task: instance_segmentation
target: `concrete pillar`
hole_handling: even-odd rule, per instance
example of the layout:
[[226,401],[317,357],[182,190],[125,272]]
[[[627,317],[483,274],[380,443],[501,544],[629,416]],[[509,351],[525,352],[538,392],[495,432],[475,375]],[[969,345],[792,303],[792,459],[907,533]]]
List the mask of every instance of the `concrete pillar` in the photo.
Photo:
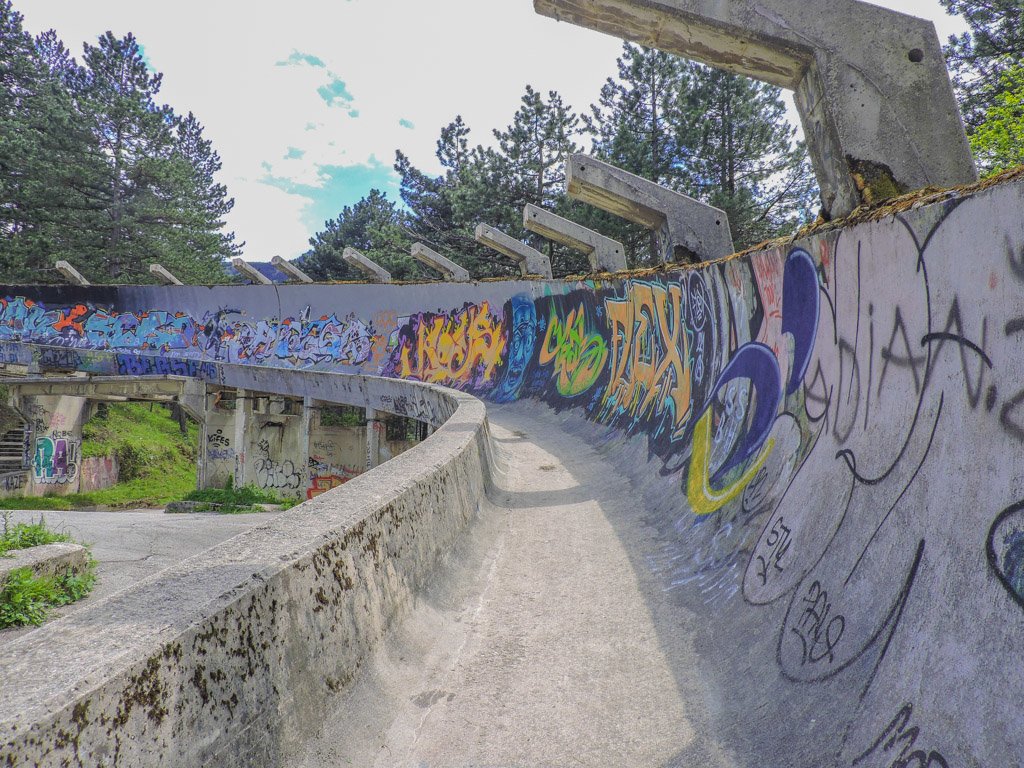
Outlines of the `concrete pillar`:
[[495,228],[485,224],[479,224],[475,230],[475,240],[507,256],[517,262],[523,276],[535,275],[550,279],[552,276],[550,259],[544,254]]
[[289,277],[293,281],[304,283],[314,283],[314,280],[292,262],[284,259],[278,255],[271,258],[271,262],[276,269]]
[[64,260],[60,260],[55,263],[55,267],[60,274],[70,283],[77,286],[86,287],[92,284],[68,262]]
[[300,467],[303,480],[300,498],[306,499],[311,480],[310,463],[311,428],[315,420],[314,401],[312,397],[304,396],[302,404],[302,410],[298,425],[297,434],[298,453],[296,454],[295,467]]
[[375,409],[366,407],[366,470],[370,470],[377,466],[379,462],[380,440],[380,432],[383,427],[383,423],[377,420],[377,413]]
[[252,415],[253,407],[250,392],[239,388],[236,392],[233,439],[235,467],[234,480],[234,487],[239,488],[244,487],[252,482],[252,474],[248,469],[247,453],[248,447],[248,425]]
[[622,244],[614,240],[534,205],[529,204],[524,207],[524,226],[529,230],[587,255],[594,272],[613,272],[626,270],[625,248]]
[[272,285],[273,282],[241,258],[233,257],[231,261],[233,267],[244,277],[248,279],[255,285]]
[[727,214],[723,211],[606,163],[582,154],[569,156],[566,173],[566,186],[569,196],[649,228],[657,234],[662,263],[687,262],[697,263],[721,258],[732,254],[734,250]]
[[150,274],[157,278],[163,285],[183,285],[182,281],[161,265],[156,263],[148,265]]
[[931,185],[952,186],[974,181],[977,176],[934,26],[930,22],[856,0],[833,0],[820,9],[804,0],[533,0],[537,12],[794,90],[796,103],[826,210],[833,217],[844,216],[863,203],[874,203],[904,192]]
[[359,251],[350,247],[346,247],[343,251],[342,257],[344,261],[358,270],[366,276],[371,282],[385,283],[389,283],[393,280],[391,274],[375,262],[367,257]]
[[457,282],[470,282],[470,276],[468,271],[425,245],[418,242],[411,246],[411,255],[417,260],[438,272],[448,281]]

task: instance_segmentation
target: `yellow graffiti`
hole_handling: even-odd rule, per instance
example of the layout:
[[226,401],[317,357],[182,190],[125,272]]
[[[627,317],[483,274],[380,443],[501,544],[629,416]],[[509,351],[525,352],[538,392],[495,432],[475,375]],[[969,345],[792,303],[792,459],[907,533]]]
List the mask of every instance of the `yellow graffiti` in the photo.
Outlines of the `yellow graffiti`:
[[606,408],[614,408],[638,418],[662,414],[671,409],[674,434],[681,433],[689,415],[691,406],[691,379],[687,337],[682,327],[682,288],[676,285],[666,287],[633,282],[626,298],[606,301],[611,343],[611,376],[604,400]]
[[560,322],[553,310],[539,357],[540,365],[547,365],[553,361],[557,376],[556,387],[559,393],[566,396],[573,396],[583,393],[595,383],[608,357],[608,348],[599,333],[587,334],[584,319],[584,308],[582,304],[570,312],[564,323]]
[[741,477],[733,483],[723,489],[713,489],[710,484],[710,474],[709,461],[711,446],[711,427],[712,413],[710,409],[697,422],[693,436],[693,451],[689,470],[688,485],[688,501],[693,512],[697,515],[705,515],[715,512],[737,496],[755,476],[767,459],[775,442],[769,438],[753,463]]
[[491,316],[487,302],[482,302],[480,306],[471,306],[450,316],[421,316],[417,326],[415,351],[406,347],[401,350],[401,375],[433,383],[451,383],[474,384],[493,381],[496,367],[500,361],[506,344],[499,319]]

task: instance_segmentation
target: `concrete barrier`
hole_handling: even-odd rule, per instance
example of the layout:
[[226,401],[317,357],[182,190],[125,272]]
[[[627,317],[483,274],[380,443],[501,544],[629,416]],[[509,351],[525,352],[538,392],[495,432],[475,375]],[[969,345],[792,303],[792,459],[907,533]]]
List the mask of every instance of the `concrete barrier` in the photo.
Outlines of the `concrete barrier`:
[[[481,404],[394,379],[440,385],[495,401],[534,400],[564,414],[551,420],[614,457],[635,488],[636,507],[654,541],[634,565],[701,629],[693,644],[714,730],[739,765],[951,766],[1014,764],[1024,752],[1024,715],[1012,703],[1024,696],[1024,677],[1015,661],[1024,649],[1024,503],[1019,467],[1024,448],[1024,182],[1020,177],[905,201],[847,224],[703,267],[569,281],[515,280],[468,284],[244,287],[0,287],[0,357],[32,371],[60,370],[187,375],[268,392],[286,380],[290,394],[360,403],[440,422],[456,409],[476,409],[474,420],[445,422],[446,442],[425,444],[259,531],[212,551],[96,612],[42,629],[16,666],[2,659],[2,744],[17,743],[18,759],[73,741],[85,717],[88,750],[138,750],[122,764],[156,763],[181,742],[193,764],[225,762],[224,744],[271,765],[331,688],[345,685],[353,668],[340,627],[363,649],[384,630],[429,558],[455,537],[485,479]],[[72,655],[56,680],[45,679],[46,650],[67,645]],[[104,664],[122,658],[129,671],[107,678]],[[105,690],[86,711],[69,702]],[[139,362],[152,349],[164,349],[164,363]],[[459,509],[433,507],[443,493]],[[133,644],[144,631],[159,643]]]
[[416,383],[226,366],[217,374],[231,385],[404,411],[437,425],[437,431],[423,444],[336,489],[158,575],[25,636],[0,655],[0,756],[4,765],[101,765],[279,766],[291,747],[317,727],[326,700],[344,689],[372,647],[404,611],[441,556],[475,514],[491,477],[485,407],[473,397]]

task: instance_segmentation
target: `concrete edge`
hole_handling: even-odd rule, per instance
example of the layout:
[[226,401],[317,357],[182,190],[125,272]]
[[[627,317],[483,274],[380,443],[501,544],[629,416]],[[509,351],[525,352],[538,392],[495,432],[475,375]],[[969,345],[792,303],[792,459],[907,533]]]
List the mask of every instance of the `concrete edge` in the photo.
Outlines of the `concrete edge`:
[[375,390],[401,391],[426,411],[451,413],[426,442],[339,487],[146,580],[24,636],[0,660],[0,760],[5,766],[196,765],[277,765],[320,725],[326,701],[345,689],[368,654],[411,603],[433,569],[475,515],[491,481],[491,451],[484,404],[469,395],[422,384],[339,374],[285,376],[323,392],[323,379],[343,380],[350,395],[361,391],[368,404],[379,400]]
[[26,567],[30,568],[36,576],[54,576],[80,572],[88,566],[89,560],[88,550],[83,546],[68,542],[59,542],[22,549],[9,551],[8,557],[0,557],[0,587],[4,584],[12,571]]

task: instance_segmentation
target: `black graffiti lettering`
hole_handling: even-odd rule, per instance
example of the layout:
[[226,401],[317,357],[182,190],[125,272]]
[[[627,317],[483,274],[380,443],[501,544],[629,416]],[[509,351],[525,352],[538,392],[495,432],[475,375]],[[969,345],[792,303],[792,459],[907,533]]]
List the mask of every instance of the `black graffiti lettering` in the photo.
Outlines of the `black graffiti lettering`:
[[[916,394],[922,392],[922,381],[918,366],[926,363],[926,356],[915,356],[912,347],[908,333],[899,307],[896,307],[892,331],[888,345],[882,348],[880,354],[884,361],[878,384],[877,393],[880,398],[890,364],[900,368],[909,368],[912,372]],[[898,337],[902,343],[906,356],[897,356],[894,352],[894,345]]]
[[887,768],[949,768],[948,763],[941,754],[933,750],[914,749],[921,730],[916,726],[909,726],[914,709],[911,704],[905,704],[874,743],[852,761],[851,768],[856,766],[877,752],[887,764],[889,755],[899,748]]
[[[972,409],[977,408],[980,402],[984,388],[985,371],[992,368],[992,362],[985,350],[987,346],[987,332],[988,318],[982,320],[981,341],[980,345],[964,337],[963,323],[958,299],[954,298],[944,329],[940,332],[928,334],[922,338],[922,347],[933,343],[933,365],[947,344],[954,343],[958,346],[963,375],[969,403]],[[981,360],[973,386],[968,358],[968,352],[974,353]]]

